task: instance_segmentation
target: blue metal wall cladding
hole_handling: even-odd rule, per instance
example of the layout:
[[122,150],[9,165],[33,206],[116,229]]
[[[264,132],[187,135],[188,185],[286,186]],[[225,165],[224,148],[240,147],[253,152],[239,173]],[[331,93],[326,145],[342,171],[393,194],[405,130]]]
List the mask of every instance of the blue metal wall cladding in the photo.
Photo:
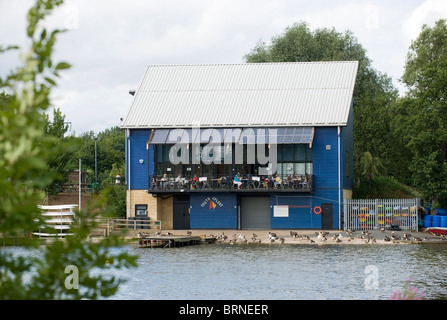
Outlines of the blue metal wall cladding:
[[[313,205],[320,205],[316,204],[312,197],[302,196],[298,196],[295,194],[271,194],[271,229],[320,229],[321,227],[321,215],[317,215],[313,213]],[[274,217],[274,205],[287,205],[289,210],[289,217]]]
[[[154,155],[150,155],[146,147],[146,143],[150,135],[151,131],[149,130],[131,130],[129,139],[131,144],[128,143],[127,148],[128,156],[129,154],[129,144],[130,146],[130,162],[129,160],[129,155],[127,158],[127,166],[129,166],[129,162],[130,164],[130,189],[135,190],[144,190],[148,189],[148,182],[149,170],[153,170],[153,156]],[[129,168],[127,168],[126,177],[129,177]],[[140,158],[144,162],[140,163]],[[153,154],[153,148],[151,148],[152,154]],[[151,159],[149,162],[149,158]]]
[[230,229],[237,229],[237,195],[228,193],[227,194],[221,193],[202,193],[198,194],[190,194],[190,225],[191,229],[209,229],[213,228]]
[[[342,190],[339,190],[338,179],[339,179],[338,170],[338,136],[337,127],[323,127],[319,128],[316,128],[313,143],[313,171],[315,182],[315,187],[313,195],[313,207],[317,206],[321,206],[321,203],[333,203],[333,227],[338,229],[339,223],[339,192],[340,194],[340,200],[343,201],[342,194],[343,196]],[[341,151],[340,154],[341,160],[340,171],[340,176],[342,179],[342,183],[340,187],[343,188],[343,168],[343,152]],[[340,138],[340,149],[343,150],[343,137]],[[321,214],[319,218],[321,222]]]

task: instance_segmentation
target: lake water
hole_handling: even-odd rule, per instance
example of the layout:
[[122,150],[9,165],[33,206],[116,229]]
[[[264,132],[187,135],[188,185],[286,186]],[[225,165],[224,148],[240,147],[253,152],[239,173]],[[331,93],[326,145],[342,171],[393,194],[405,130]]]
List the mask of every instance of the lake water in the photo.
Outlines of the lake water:
[[[107,299],[132,300],[267,300],[357,300],[380,300],[389,299],[393,291],[401,290],[407,278],[411,279],[411,284],[425,293],[427,299],[447,299],[447,271],[445,263],[447,259],[447,246],[442,244],[402,245],[315,245],[206,244],[177,248],[140,248],[132,246],[116,249],[139,255],[137,268],[105,271],[128,281],[120,285],[117,294]],[[29,252],[19,248],[3,248],[21,254],[29,254]]]
[[447,271],[445,263],[447,259],[447,246],[441,245],[254,245],[209,244],[177,248],[143,248],[125,247],[131,253],[140,255],[138,269],[122,270],[117,273],[127,280],[112,299],[172,299],[229,300],[250,299],[289,300],[340,299],[344,300],[361,299],[388,299],[393,291],[402,289],[407,278],[411,279],[411,284],[424,292],[427,299],[447,299]]

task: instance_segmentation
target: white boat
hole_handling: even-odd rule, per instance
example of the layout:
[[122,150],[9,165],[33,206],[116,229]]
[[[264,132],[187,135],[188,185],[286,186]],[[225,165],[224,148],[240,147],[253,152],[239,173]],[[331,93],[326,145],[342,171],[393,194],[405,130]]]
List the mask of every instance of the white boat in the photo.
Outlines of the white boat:
[[62,238],[68,235],[72,235],[73,234],[68,232],[74,222],[75,215],[74,208],[78,206],[73,204],[74,205],[54,205],[38,206],[42,210],[41,215],[44,221],[45,221],[45,225],[40,229],[32,232],[33,235],[41,237],[60,237]]

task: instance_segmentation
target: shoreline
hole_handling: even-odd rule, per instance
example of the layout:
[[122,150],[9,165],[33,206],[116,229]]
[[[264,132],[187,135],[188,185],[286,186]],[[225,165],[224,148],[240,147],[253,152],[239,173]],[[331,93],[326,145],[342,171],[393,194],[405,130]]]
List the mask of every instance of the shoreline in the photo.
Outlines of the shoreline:
[[[438,236],[425,231],[415,231],[405,230],[395,231],[387,230],[383,231],[379,230],[374,230],[364,231],[358,230],[351,233],[343,230],[287,230],[283,229],[277,230],[245,230],[223,229],[196,229],[188,230],[164,230],[160,231],[161,235],[187,236],[189,231],[191,236],[206,238],[217,238],[212,244],[229,244],[246,245],[255,244],[278,245],[345,245],[349,244],[358,245],[381,245],[404,244],[447,244],[447,238],[444,236]],[[144,232],[140,230],[129,232],[126,237],[129,240],[138,238],[138,233],[142,232],[145,236],[155,236],[157,232]],[[274,233],[277,237],[271,237]]]

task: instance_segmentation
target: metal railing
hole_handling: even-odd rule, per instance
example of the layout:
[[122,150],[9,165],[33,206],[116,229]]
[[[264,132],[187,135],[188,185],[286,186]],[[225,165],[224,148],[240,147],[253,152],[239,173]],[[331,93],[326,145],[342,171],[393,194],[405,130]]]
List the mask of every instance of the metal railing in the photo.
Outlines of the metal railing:
[[353,199],[344,201],[344,230],[377,230],[382,228],[389,229],[399,228],[409,230],[417,230],[418,226],[418,199]]
[[156,230],[161,230],[161,221],[159,220],[143,219],[134,218],[132,217],[128,219],[113,219],[113,228],[125,228],[131,230],[143,230],[147,229]]
[[258,176],[242,177],[237,183],[232,176],[220,176],[185,178],[176,179],[172,178],[168,178],[165,180],[158,176],[149,176],[149,191],[185,191],[192,192],[202,190],[246,190],[261,191],[270,190],[311,191],[314,187],[314,175],[299,175],[295,178],[292,176],[280,175],[280,181],[276,181],[273,177]]

